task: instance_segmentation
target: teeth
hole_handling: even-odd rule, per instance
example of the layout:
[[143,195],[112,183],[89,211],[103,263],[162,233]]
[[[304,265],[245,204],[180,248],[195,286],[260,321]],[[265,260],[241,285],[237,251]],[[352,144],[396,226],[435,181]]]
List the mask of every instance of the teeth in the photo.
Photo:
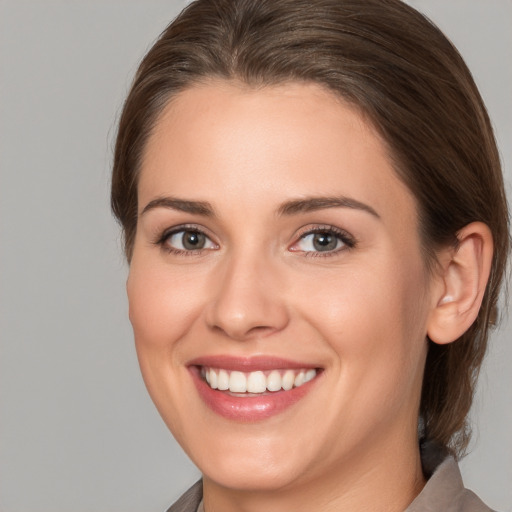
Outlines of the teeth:
[[280,370],[273,370],[266,374],[262,371],[257,371],[245,373],[238,371],[228,371],[223,369],[203,368],[202,373],[203,377],[212,389],[227,390],[234,393],[248,393],[255,394],[267,392],[275,392],[282,389],[287,391],[295,387],[299,387],[313,379],[317,374],[316,369]]
[[[217,385],[219,390],[228,390],[229,388],[229,374],[224,370],[220,370],[218,374]],[[210,369],[210,373],[211,372],[216,370]]]
[[298,387],[304,384],[305,380],[305,373],[302,371],[296,375],[294,383],[295,386]]
[[277,370],[273,370],[268,376],[267,378],[267,382],[266,386],[269,391],[275,391],[273,392],[280,390],[282,386],[282,379],[280,374]]
[[295,376],[294,372],[291,370],[287,370],[284,375],[282,379],[282,386],[284,390],[288,390],[292,389],[294,384]]
[[266,391],[267,385],[267,381],[265,376],[262,371],[258,371],[250,373],[247,379],[247,391],[251,393],[262,393]]
[[229,378],[229,391],[234,392],[243,393],[247,391],[247,379],[245,375],[241,372],[237,371],[232,371]]
[[305,374],[305,378],[304,381],[307,382],[313,379],[316,375],[316,370],[312,369],[308,370],[307,370]]
[[210,369],[208,373],[209,373],[209,383],[211,388],[213,389],[217,389],[218,385],[217,373],[212,369]]

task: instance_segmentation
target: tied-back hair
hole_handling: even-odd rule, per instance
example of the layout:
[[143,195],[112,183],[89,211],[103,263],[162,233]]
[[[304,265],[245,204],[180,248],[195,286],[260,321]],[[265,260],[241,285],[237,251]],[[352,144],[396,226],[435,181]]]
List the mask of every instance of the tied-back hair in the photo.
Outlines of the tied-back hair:
[[493,236],[494,252],[491,274],[479,315],[469,330],[455,342],[445,345],[429,344],[419,413],[423,437],[444,447],[456,455],[463,455],[470,438],[467,416],[472,402],[477,376],[486,350],[489,329],[497,320],[496,308],[510,244],[507,207],[498,152],[488,114],[470,72],[456,49],[432,22],[399,0],[199,0],[190,4],[164,31],[141,63],[122,111],[115,150],[112,183],[112,209],[123,227],[126,257],[130,262],[137,225],[137,182],[146,143],[164,107],[179,91],[213,79],[235,81],[248,87],[258,88],[291,82],[315,83],[324,87],[358,110],[379,132],[385,143],[396,173],[416,198],[422,247],[426,268],[433,273],[436,268],[436,253],[441,247],[456,246],[458,231],[473,220],[488,224]]

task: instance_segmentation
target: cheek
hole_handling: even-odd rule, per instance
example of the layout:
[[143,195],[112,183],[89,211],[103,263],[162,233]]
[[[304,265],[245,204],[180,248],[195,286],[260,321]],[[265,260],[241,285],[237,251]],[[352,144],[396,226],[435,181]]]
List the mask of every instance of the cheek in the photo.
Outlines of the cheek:
[[183,419],[176,411],[190,408],[186,394],[191,392],[186,386],[188,379],[187,371],[183,365],[185,345],[182,341],[197,315],[199,294],[193,294],[183,280],[157,265],[152,265],[149,258],[141,262],[133,258],[127,283],[127,292],[129,303],[129,314],[133,329],[137,354],[141,372],[148,391],[156,407],[169,428],[180,442],[183,436],[184,428],[182,423]]
[[184,273],[178,274],[166,271],[150,265],[140,265],[135,260],[131,266],[127,284],[127,291],[129,303],[129,315],[132,325],[138,350],[166,350],[183,337],[203,306],[200,303],[203,295],[198,284],[202,281],[184,277]]
[[369,270],[346,269],[336,277],[325,280],[322,289],[307,295],[303,300],[302,309],[310,322],[328,343],[335,354],[337,363],[342,370],[340,374],[356,386],[386,388],[392,396],[398,386],[415,380],[421,372],[425,346],[426,322],[428,315],[428,303],[425,291],[426,280],[422,265],[415,264],[404,265],[401,261],[387,262],[379,266],[374,266]]

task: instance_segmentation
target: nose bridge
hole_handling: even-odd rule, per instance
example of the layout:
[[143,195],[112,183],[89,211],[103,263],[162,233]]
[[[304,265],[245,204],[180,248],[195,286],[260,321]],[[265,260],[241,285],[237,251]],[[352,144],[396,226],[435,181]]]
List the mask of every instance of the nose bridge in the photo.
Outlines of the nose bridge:
[[288,321],[287,309],[280,291],[279,267],[272,257],[247,248],[234,251],[224,260],[216,275],[212,299],[207,311],[207,322],[211,328],[222,331],[226,335],[234,339],[242,340],[256,336],[264,336],[283,329]]

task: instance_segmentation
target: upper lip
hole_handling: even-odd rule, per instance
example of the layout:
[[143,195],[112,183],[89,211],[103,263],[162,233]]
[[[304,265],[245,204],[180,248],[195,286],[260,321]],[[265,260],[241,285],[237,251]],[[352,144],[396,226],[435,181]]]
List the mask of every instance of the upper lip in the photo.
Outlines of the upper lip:
[[295,361],[274,356],[269,356],[261,355],[249,357],[237,357],[225,355],[214,355],[210,356],[205,356],[196,358],[188,362],[188,366],[200,366],[214,368],[218,368],[233,371],[250,372],[259,370],[264,371],[279,369],[303,369],[318,368],[318,366],[313,364]]

